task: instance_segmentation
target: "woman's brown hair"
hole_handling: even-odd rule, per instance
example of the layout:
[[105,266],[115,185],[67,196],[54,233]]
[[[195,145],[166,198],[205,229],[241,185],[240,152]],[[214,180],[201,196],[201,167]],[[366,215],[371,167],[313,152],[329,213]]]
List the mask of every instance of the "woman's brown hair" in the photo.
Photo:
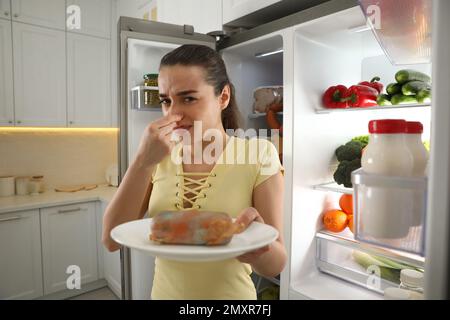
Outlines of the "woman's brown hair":
[[206,76],[205,81],[214,87],[215,96],[219,96],[226,85],[229,85],[231,93],[229,104],[222,112],[221,117],[224,129],[231,129],[235,130],[240,128],[240,113],[236,103],[234,85],[230,82],[224,62],[220,55],[216,51],[209,47],[202,45],[186,44],[188,45],[183,45],[168,53],[163,57],[160,64],[160,68],[164,66],[172,66],[178,64],[186,66],[199,66],[204,68]]

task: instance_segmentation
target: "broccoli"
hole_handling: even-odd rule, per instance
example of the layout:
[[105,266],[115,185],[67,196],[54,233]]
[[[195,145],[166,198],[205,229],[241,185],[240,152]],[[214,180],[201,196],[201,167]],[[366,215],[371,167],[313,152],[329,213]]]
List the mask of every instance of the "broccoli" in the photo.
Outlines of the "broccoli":
[[352,141],[357,141],[361,143],[362,144],[362,148],[366,147],[369,142],[369,136],[367,135],[361,135],[363,136],[359,136],[352,138],[351,142]]
[[357,141],[351,141],[341,146],[336,149],[335,154],[339,162],[346,160],[349,161],[359,158],[361,158],[362,149],[363,147],[361,142]]
[[352,187],[351,178],[351,172],[361,167],[361,158],[357,158],[350,161],[344,160],[339,163],[338,167],[333,176],[335,181],[339,184],[343,184],[346,187],[350,188]]

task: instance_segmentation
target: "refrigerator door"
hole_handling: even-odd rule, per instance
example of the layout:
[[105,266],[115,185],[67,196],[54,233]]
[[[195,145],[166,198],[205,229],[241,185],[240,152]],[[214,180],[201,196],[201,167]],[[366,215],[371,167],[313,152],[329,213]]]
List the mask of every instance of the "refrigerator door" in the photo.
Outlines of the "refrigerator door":
[[216,41],[214,37],[194,32],[193,27],[176,25],[125,17],[120,17],[118,25],[119,44],[118,61],[119,65],[118,90],[120,135],[118,144],[119,156],[119,183],[120,183],[129,165],[134,158],[143,131],[150,122],[162,116],[161,109],[157,108],[143,111],[132,109],[131,104],[131,90],[142,84],[144,74],[153,73],[158,73],[159,64],[161,59],[165,54],[179,46],[188,43],[205,45],[215,49]]
[[[161,59],[165,54],[179,46],[187,43],[205,45],[215,49],[216,42],[214,37],[196,33],[191,26],[182,26],[124,17],[120,17],[118,25],[118,99],[119,103],[118,116],[120,126],[118,144],[119,162],[119,185],[122,180],[129,165],[134,159],[143,131],[149,123],[162,116],[161,108],[157,106],[140,109],[132,108],[131,94],[139,92],[138,88],[143,86],[143,74],[157,74],[159,70],[159,64]],[[150,299],[154,267],[154,257],[123,247],[121,251],[122,283],[122,299]],[[158,88],[153,88],[153,96]],[[154,102],[155,97],[151,96]]]
[[361,8],[367,19],[367,23],[370,27],[381,46],[392,64],[397,65],[411,64],[430,63],[431,57],[431,14],[432,0],[360,0],[359,1]]
[[448,35],[450,24],[448,17],[450,13],[450,2],[446,0],[435,0],[433,4],[433,58],[433,85],[432,90],[433,94],[432,115],[432,143],[430,159],[430,179],[428,195],[427,225],[425,279],[425,299],[450,299],[449,272],[450,245],[449,247],[450,207],[449,197],[450,191],[450,145],[448,141],[450,134],[450,94],[448,87],[450,72],[449,58],[450,54],[450,41]]

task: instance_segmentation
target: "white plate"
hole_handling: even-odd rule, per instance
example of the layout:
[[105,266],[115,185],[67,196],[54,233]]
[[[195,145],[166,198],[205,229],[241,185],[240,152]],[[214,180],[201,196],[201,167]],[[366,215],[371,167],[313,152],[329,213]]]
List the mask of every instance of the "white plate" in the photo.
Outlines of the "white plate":
[[270,225],[254,222],[242,233],[234,235],[232,239],[227,245],[219,246],[170,245],[166,244],[159,244],[150,240],[149,241],[151,218],[146,219],[137,220],[122,224],[114,228],[111,232],[111,237],[118,243],[124,246],[144,252],[148,254],[172,260],[185,261],[208,261],[223,260],[236,257],[247,252],[260,248],[273,242],[278,238],[278,231]]

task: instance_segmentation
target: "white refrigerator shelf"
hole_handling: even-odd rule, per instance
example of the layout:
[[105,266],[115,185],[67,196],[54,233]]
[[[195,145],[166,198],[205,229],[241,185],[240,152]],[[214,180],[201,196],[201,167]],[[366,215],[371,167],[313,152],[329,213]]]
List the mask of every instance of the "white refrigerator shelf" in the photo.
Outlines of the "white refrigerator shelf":
[[326,183],[315,185],[314,184],[313,189],[321,191],[326,191],[342,193],[349,194],[353,194],[353,189],[351,188],[347,188],[334,182],[328,182],[330,183]]
[[409,104],[395,105],[379,106],[355,108],[335,108],[337,109],[317,108],[316,107],[315,112],[319,114],[326,114],[334,112],[342,112],[363,111],[380,110],[389,109],[410,108],[417,108],[430,107],[431,105],[430,103],[427,103],[423,104]]
[[[266,113],[250,113],[248,116],[249,119],[256,119],[266,117]],[[282,116],[283,114],[283,112],[280,112],[276,113],[277,115]]]

